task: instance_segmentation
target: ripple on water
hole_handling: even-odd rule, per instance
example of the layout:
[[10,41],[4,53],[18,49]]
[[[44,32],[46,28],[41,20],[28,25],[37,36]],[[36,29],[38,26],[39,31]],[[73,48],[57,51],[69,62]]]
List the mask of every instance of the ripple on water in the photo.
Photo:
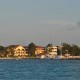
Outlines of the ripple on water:
[[33,59],[30,59],[26,60],[0,60],[0,80],[80,80],[80,74],[79,76],[80,72],[80,60],[45,60]]

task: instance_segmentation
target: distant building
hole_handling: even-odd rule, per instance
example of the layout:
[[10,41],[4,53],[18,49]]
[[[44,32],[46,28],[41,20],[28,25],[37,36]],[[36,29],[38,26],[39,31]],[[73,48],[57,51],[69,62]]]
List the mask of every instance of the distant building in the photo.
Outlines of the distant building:
[[45,47],[40,46],[36,46],[35,55],[38,55],[45,54]]
[[11,55],[15,56],[13,57],[25,58],[28,54],[25,47],[20,45],[11,45],[10,47],[9,45],[8,52],[9,52],[7,56],[7,57]]
[[16,46],[18,47],[14,48],[14,56],[24,58],[28,55],[26,52],[26,51],[25,47],[21,46]]
[[50,46],[52,47],[47,47],[47,57],[51,58],[55,58],[57,55],[57,47],[55,46]]

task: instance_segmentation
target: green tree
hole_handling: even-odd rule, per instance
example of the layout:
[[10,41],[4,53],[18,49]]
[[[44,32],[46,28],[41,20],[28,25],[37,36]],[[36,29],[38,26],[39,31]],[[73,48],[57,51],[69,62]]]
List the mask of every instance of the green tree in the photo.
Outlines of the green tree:
[[67,53],[69,53],[71,55],[76,56],[80,55],[80,47],[78,47],[78,46],[73,44],[71,45],[67,43],[62,43],[62,47],[63,45],[62,50],[63,55]]
[[78,56],[79,54],[80,56],[80,47],[79,47],[76,45],[72,45],[72,55]]
[[72,52],[72,46],[70,44],[66,43],[62,43],[62,54],[65,55],[67,53],[71,54]]
[[35,54],[36,46],[32,41],[28,46],[28,52],[29,56],[31,56],[35,57],[36,55]]
[[4,46],[0,46],[0,57],[6,57],[7,54],[6,50]]
[[5,47],[4,46],[0,46],[0,50],[5,50]]
[[53,45],[49,43],[46,47],[46,53],[53,51],[52,50]]
[[46,47],[52,47],[52,44],[49,43]]
[[14,57],[14,50],[15,46],[11,45],[7,47],[6,46],[7,55],[8,53],[9,57]]

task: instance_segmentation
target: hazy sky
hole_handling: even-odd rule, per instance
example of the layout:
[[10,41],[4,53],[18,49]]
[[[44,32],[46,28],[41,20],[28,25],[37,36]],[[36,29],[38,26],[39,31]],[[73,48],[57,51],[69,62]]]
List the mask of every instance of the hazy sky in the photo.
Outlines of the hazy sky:
[[72,44],[76,44],[80,45],[80,0],[0,0],[0,45],[4,45],[5,46],[14,44],[27,45],[31,42],[33,42],[38,45],[44,45],[44,46],[51,42],[55,45],[59,45],[60,44],[60,40],[61,38],[62,42],[66,42]]

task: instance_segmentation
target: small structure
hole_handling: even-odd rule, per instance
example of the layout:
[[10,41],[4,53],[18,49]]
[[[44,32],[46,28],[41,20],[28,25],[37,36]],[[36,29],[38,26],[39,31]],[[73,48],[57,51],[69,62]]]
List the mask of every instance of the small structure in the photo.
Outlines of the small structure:
[[47,56],[43,53],[44,54],[41,54],[40,58],[43,59],[47,58],[45,57]]
[[66,57],[64,58],[69,58],[70,56],[70,54],[68,53],[64,55]]

